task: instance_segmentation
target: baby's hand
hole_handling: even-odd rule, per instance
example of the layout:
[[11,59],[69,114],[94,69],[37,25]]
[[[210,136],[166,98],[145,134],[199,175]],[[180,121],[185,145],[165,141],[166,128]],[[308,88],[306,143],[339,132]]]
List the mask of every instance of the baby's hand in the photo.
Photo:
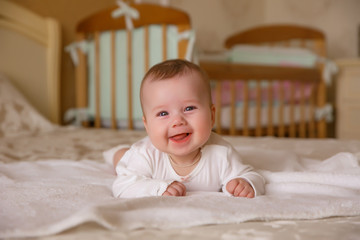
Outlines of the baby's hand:
[[175,181],[171,183],[166,190],[162,195],[163,196],[185,196],[186,194],[186,189],[185,185],[179,182]]
[[236,178],[228,182],[226,186],[226,190],[231,194],[236,197],[242,197],[253,198],[255,194],[255,193],[251,185],[244,179],[240,178]]

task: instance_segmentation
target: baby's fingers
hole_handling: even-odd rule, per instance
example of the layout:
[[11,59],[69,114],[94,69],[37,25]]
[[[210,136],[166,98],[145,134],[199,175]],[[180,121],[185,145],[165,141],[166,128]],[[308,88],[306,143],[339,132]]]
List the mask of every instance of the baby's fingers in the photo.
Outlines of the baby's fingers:
[[254,191],[250,185],[248,184],[244,184],[246,185],[239,184],[236,188],[234,192],[234,196],[238,197],[242,197],[253,198],[254,196]]
[[185,185],[179,182],[176,181],[172,183],[171,186],[176,189],[176,190],[178,194],[178,196],[185,196],[186,192],[186,188]]
[[245,193],[245,186],[243,184],[239,183],[235,188],[233,194],[234,196],[238,196],[243,197],[242,195],[246,194]]
[[250,198],[254,198],[255,196],[255,194],[253,190],[252,191],[248,193],[245,197]]
[[226,190],[231,194],[234,195],[235,190],[238,185],[238,180],[236,179],[232,179],[234,180],[229,181],[226,186]]
[[164,193],[163,196],[185,196],[186,192],[186,187],[182,183],[176,182],[174,182],[170,184],[167,189]]

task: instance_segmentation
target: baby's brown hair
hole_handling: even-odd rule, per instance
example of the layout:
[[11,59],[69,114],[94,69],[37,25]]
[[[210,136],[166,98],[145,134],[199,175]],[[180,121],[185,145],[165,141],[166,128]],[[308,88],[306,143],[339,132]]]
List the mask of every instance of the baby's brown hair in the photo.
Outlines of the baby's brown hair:
[[209,96],[209,100],[210,106],[212,103],[210,82],[206,73],[197,65],[189,61],[181,59],[173,59],[171,60],[167,60],[157,64],[150,68],[148,72],[145,75],[142,81],[140,89],[140,97],[142,108],[143,106],[143,102],[142,98],[143,86],[145,82],[150,81],[154,81],[167,79],[171,78],[175,76],[180,76],[194,72],[199,73],[204,82],[205,89]]

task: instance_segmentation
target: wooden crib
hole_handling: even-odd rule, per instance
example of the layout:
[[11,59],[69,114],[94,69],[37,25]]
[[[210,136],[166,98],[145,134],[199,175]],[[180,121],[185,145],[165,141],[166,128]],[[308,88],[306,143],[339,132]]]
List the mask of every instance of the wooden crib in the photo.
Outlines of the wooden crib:
[[[114,12],[123,10],[117,6],[98,12],[80,22],[77,27],[77,43],[91,42],[93,51],[84,51],[84,47],[77,47],[78,63],[76,69],[77,109],[85,109],[85,116],[82,120],[83,125],[88,126],[133,129],[143,129],[142,116],[138,92],[142,77],[152,65],[170,58],[189,58],[188,53],[192,46],[190,18],[187,13],[173,8],[157,5],[132,3],[127,6],[138,13],[138,18],[134,15],[127,20],[125,15],[114,17]],[[213,83],[213,99],[217,110],[214,131],[220,134],[251,136],[262,136],[327,138],[326,119],[317,113],[326,106],[326,86],[323,78],[324,64],[318,61],[314,67],[278,66],[259,64],[239,63],[231,61],[204,61],[200,59],[200,66],[206,71]],[[273,25],[255,28],[235,34],[227,38],[225,45],[227,49],[232,49],[240,44],[280,46],[291,47],[295,44],[299,48],[308,48],[319,57],[326,57],[325,37],[322,32],[308,27],[289,25]],[[158,57],[154,60],[154,42],[161,42]],[[180,35],[172,49],[168,46],[174,42],[169,29]],[[108,37],[105,47],[101,43],[107,33]],[[126,21],[131,21],[134,26],[130,30]],[[137,31],[141,31],[141,44],[135,38],[140,36]],[[227,105],[223,104],[223,98],[229,99]],[[103,52],[108,52],[104,61]],[[157,30],[153,31],[155,25]]]
[[[327,136],[326,121],[323,117],[316,117],[317,110],[324,108],[326,103],[326,85],[323,76],[324,64],[318,61],[314,67],[261,65],[250,63],[238,63],[230,61],[201,61],[200,65],[208,74],[210,78],[214,82],[214,100],[216,107],[216,132],[223,134],[250,136],[263,136],[323,138]],[[275,46],[290,47],[295,44],[298,48],[305,48],[309,49],[321,57],[326,57],[325,42],[325,37],[323,33],[311,28],[293,25],[270,25],[255,28],[232,35],[226,39],[225,46],[228,50],[240,44],[263,46]],[[227,111],[224,116],[225,108],[222,102],[224,93],[229,95]],[[238,110],[239,103],[236,99],[242,94],[241,101],[242,108]],[[275,83],[277,87],[276,107],[274,107]],[[228,82],[228,91],[223,91],[224,81]],[[230,114],[228,122],[224,122],[223,118]],[[235,86],[240,82],[242,84],[240,88]],[[250,99],[251,91],[253,92],[253,99]],[[287,89],[283,86],[287,83]],[[310,92],[308,86],[312,86]],[[252,117],[252,124],[249,122]]]
[[[77,109],[89,108],[89,104],[94,106],[93,116],[88,117],[82,124],[86,126],[104,127],[133,129],[142,128],[141,111],[138,90],[143,76],[152,65],[170,58],[190,58],[192,49],[190,17],[184,12],[173,8],[150,4],[140,3],[141,4],[132,3],[124,6],[115,6],[98,12],[80,22],[77,26],[77,47],[78,63],[76,69],[76,79]],[[92,55],[80,46],[84,41],[88,42],[92,41],[94,50]],[[106,34],[110,35],[109,40],[105,46],[101,45],[101,39]],[[121,12],[126,8],[131,12],[116,17],[116,11]],[[102,62],[103,51],[108,51],[107,63]],[[112,108],[107,113],[107,119],[104,118],[104,112],[108,105]],[[89,82],[91,69],[94,77],[92,86]],[[132,21],[133,28],[129,28],[127,21]],[[93,97],[89,92],[89,88],[93,89]],[[125,114],[122,119],[120,124],[119,116]],[[157,47],[157,52],[155,53],[154,43]],[[101,75],[108,71],[107,76]],[[103,50],[106,46],[107,50]],[[106,87],[108,91],[104,91]]]

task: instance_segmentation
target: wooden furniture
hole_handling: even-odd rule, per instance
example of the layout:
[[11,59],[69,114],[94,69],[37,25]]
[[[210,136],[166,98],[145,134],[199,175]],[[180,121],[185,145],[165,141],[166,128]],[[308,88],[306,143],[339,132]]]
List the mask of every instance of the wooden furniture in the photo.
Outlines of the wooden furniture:
[[[114,18],[111,13],[120,7],[116,6],[98,12],[80,22],[77,26],[77,40],[80,41],[94,39],[95,45],[95,81],[95,99],[96,104],[95,123],[95,127],[101,127],[100,99],[107,96],[100,96],[100,82],[105,80],[100,78],[100,56],[99,58],[100,46],[99,40],[101,33],[110,31],[111,35],[111,87],[112,91],[107,94],[111,99],[111,128],[117,128],[117,118],[115,108],[117,103],[115,88],[118,83],[115,78],[118,70],[116,66],[115,46],[117,43],[115,39],[116,31],[126,31],[127,37],[126,41],[127,47],[122,54],[126,54],[127,73],[127,77],[120,82],[127,82],[127,112],[128,110],[127,128],[134,129],[133,116],[134,101],[133,92],[133,65],[143,63],[144,73],[148,70],[150,66],[150,46],[149,27],[153,25],[158,25],[162,27],[158,37],[163,41],[162,52],[162,57],[161,61],[167,59],[167,46],[166,41],[168,37],[167,29],[172,26],[176,26],[178,33],[190,30],[190,17],[184,12],[176,9],[149,4],[140,4],[132,3],[128,5],[139,13],[139,19],[132,19],[134,30],[127,30],[125,17]],[[79,63],[76,69],[76,80],[77,108],[86,108],[88,105],[88,60],[88,56],[78,49]],[[138,48],[141,46],[132,46],[132,42],[134,31],[141,28],[144,28],[144,47],[144,59],[134,62],[133,57],[134,48]],[[189,43],[189,39],[183,39],[178,41],[178,58],[185,58],[185,54]]]
[[0,33],[1,37],[0,52],[0,72],[8,76],[21,91],[29,101],[33,105],[38,109],[40,113],[55,123],[60,123],[60,80],[61,32],[59,23],[55,19],[42,17],[8,0],[2,0],[0,3]]
[[337,98],[336,111],[336,137],[342,139],[360,139],[360,129],[359,125],[360,119],[360,97],[359,93],[360,87],[360,59],[341,59],[336,62],[339,68],[339,72],[336,83],[337,84],[336,93]]
[[[316,120],[315,115],[316,109],[324,107],[326,100],[326,88],[324,80],[322,77],[323,65],[319,64],[314,68],[271,66],[264,65],[242,64],[231,62],[201,61],[200,65],[208,74],[210,78],[215,81],[216,101],[215,103],[217,111],[216,118],[216,131],[221,134],[252,136],[265,136],[322,138],[326,137],[326,124],[325,119]],[[290,47],[295,46],[305,48],[309,48],[320,56],[326,57],[325,42],[325,37],[323,33],[317,30],[301,26],[287,25],[270,25],[255,28],[235,34],[227,38],[225,42],[225,47],[229,49],[238,44],[279,46]],[[231,100],[230,106],[231,118],[230,127],[226,130],[222,125],[222,111],[223,107],[221,103],[222,85],[224,80],[231,81],[231,92],[230,90]],[[256,81],[256,125],[253,129],[248,125],[249,119],[249,81]],[[242,116],[236,116],[236,94],[235,85],[237,81],[242,81],[244,85],[242,93],[244,97],[243,102],[243,109]],[[287,104],[289,109],[288,123],[284,121],[285,98],[284,100],[285,90],[282,86],[284,81],[291,81],[290,92],[290,100]],[[280,96],[278,110],[274,114],[273,103],[273,85],[275,81],[280,81]],[[267,83],[267,106],[266,117],[261,109],[263,102],[263,96],[261,96],[261,82],[266,79]],[[305,99],[304,94],[304,86],[308,83],[313,84],[310,99]],[[295,121],[295,107],[300,108],[300,117],[299,121]],[[300,91],[300,101],[296,103],[294,95],[296,88]],[[242,118],[242,124],[241,129],[235,124],[237,118]],[[266,126],[260,122],[265,116],[267,121]],[[277,123],[272,122],[276,113],[278,119]],[[309,108],[307,118],[305,115],[305,108]]]

